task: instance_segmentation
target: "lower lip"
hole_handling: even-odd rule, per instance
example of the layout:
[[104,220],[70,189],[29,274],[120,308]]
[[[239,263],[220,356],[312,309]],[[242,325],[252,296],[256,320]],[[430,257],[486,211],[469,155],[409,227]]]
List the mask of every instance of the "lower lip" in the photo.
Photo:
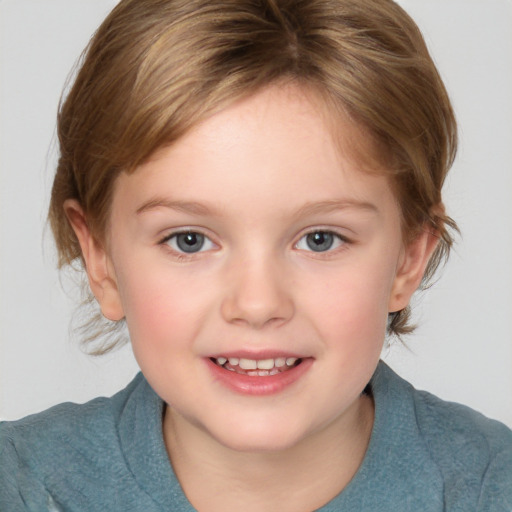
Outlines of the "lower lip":
[[276,394],[281,392],[299,380],[309,369],[313,362],[313,358],[306,358],[298,365],[288,370],[279,373],[275,375],[263,376],[251,376],[238,373],[224,369],[209,359],[206,359],[207,364],[215,379],[231,390],[237,393],[247,395],[260,396]]

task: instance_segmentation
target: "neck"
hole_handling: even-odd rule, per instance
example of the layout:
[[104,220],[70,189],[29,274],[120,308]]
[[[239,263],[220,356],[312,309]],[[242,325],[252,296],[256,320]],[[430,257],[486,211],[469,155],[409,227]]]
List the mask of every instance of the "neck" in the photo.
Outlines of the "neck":
[[199,512],[214,512],[235,509],[250,512],[263,509],[274,510],[277,504],[280,512],[297,512],[317,509],[339,494],[354,476],[361,464],[368,446],[373,424],[374,410],[372,399],[364,394],[339,418],[323,429],[309,436],[293,447],[276,452],[242,452],[231,449],[215,441],[203,430],[189,423],[171,408],[167,407],[164,419],[164,440],[176,475],[188,499]]

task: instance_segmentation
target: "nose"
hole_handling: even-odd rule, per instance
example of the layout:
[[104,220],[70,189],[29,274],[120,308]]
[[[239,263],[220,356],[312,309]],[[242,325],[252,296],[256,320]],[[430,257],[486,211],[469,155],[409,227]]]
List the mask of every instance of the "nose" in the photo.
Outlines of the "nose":
[[260,329],[271,324],[277,326],[286,323],[294,316],[294,304],[292,298],[292,291],[290,285],[287,281],[286,274],[276,261],[265,259],[260,257],[250,261],[245,260],[237,265],[228,272],[224,286],[224,295],[221,307],[221,313],[225,321],[234,324],[245,325],[255,329]]

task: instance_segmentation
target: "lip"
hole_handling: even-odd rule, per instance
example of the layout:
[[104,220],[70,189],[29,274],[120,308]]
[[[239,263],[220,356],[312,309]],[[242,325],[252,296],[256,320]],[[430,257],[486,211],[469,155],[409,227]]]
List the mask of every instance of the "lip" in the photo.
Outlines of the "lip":
[[210,356],[208,356],[216,359],[220,357],[231,358],[243,358],[255,360],[273,359],[282,358],[280,357],[289,358],[293,357],[297,359],[303,358],[305,359],[303,355],[298,354],[290,352],[276,352],[275,350],[253,351],[242,350],[240,351],[222,352],[217,354],[213,354]]
[[[303,358],[300,364],[288,370],[275,375],[265,376],[252,376],[241,374],[227,370],[219,366],[208,358],[205,361],[215,380],[232,391],[242,395],[257,396],[273,395],[281,392],[291,386],[305,375],[312,366],[314,358]],[[243,354],[238,351],[236,357],[245,357],[251,359],[255,358],[255,355]],[[264,359],[263,354],[259,353],[257,359]],[[279,357],[274,353],[271,354],[273,358]],[[224,357],[228,357],[227,353]]]

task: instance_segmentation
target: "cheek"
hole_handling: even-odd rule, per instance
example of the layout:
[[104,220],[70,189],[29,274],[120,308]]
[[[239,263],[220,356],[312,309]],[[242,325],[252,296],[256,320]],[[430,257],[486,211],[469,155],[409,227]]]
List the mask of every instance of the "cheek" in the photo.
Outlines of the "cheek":
[[342,339],[347,348],[352,344],[357,351],[383,343],[386,331],[389,297],[392,286],[392,271],[388,268],[373,266],[362,265],[358,268],[351,268],[332,275],[327,279],[310,282],[309,290],[306,295],[308,299],[304,309],[317,319],[315,323],[321,329],[325,336],[338,338]]
[[195,338],[200,325],[200,318],[205,315],[208,310],[209,298],[207,292],[209,286],[205,283],[200,283],[184,275],[169,270],[160,268],[156,265],[147,265],[132,272],[124,274],[119,281],[119,288],[134,351],[136,355],[144,353],[158,357],[169,351],[175,352],[186,345],[190,340]]

